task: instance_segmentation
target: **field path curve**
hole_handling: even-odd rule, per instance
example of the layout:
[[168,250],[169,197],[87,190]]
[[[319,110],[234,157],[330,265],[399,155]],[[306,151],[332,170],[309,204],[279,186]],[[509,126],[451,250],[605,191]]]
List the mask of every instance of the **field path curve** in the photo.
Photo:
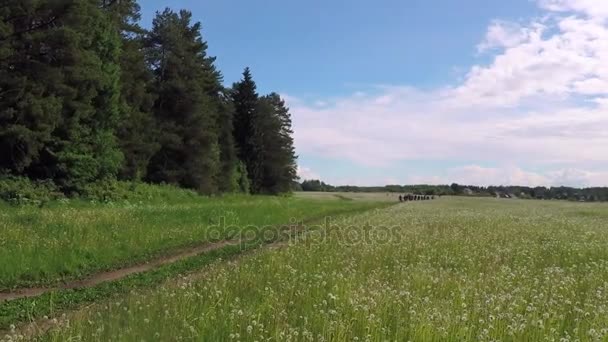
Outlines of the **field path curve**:
[[105,282],[120,280],[130,275],[149,271],[158,267],[169,264],[204,253],[220,249],[227,246],[242,243],[238,240],[226,240],[214,243],[209,243],[199,246],[187,248],[177,252],[143,263],[108,271],[96,273],[84,279],[69,281],[54,287],[41,287],[21,288],[10,291],[0,292],[0,303],[23,298],[36,297],[52,291],[84,288],[93,287]]

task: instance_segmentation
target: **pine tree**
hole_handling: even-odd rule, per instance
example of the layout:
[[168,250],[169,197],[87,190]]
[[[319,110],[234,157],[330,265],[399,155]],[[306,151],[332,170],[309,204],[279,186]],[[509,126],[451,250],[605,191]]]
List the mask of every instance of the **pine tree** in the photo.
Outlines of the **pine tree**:
[[219,171],[220,149],[218,145],[217,119],[221,75],[214,69],[214,58],[206,56],[207,44],[202,40],[200,23],[191,24],[191,13],[184,10],[177,13],[167,9],[157,15],[153,22],[153,27],[146,42],[148,62],[152,66],[155,79],[154,84],[154,91],[157,97],[154,107],[155,116],[159,125],[159,140],[161,147],[151,160],[148,169],[148,179],[152,181],[173,183],[198,190],[203,193],[212,193],[217,191],[216,177]]
[[119,98],[120,94],[120,72],[118,60],[122,43],[112,21],[98,1],[90,0],[25,1],[11,0],[3,6],[0,42],[0,138],[0,167],[10,172],[25,173],[34,178],[54,178],[65,191],[77,190],[89,182],[115,176],[120,166],[123,157],[117,146],[114,130],[120,118]]
[[101,6],[108,14],[118,30],[126,34],[133,33],[142,33],[142,29],[139,24],[140,17],[140,7],[136,0],[99,0]]

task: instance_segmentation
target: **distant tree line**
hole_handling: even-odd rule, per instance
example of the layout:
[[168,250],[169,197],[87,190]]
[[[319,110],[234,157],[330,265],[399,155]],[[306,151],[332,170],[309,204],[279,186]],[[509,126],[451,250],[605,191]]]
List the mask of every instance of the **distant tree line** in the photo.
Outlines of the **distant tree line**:
[[304,180],[301,184],[301,190],[304,191],[330,192],[337,191],[335,187],[325,183],[319,180]]
[[300,186],[296,188],[300,191],[310,191],[333,192],[382,192],[405,193],[420,195],[435,195],[452,194],[451,190],[449,186],[422,185],[397,185],[375,186],[352,186],[348,185],[342,186],[333,186],[325,183],[319,180],[304,180],[299,184]]
[[304,180],[300,185],[299,190],[304,191],[345,192],[379,192],[406,193],[420,195],[439,195],[496,197],[509,198],[540,199],[548,200],[552,199],[593,202],[600,201],[608,201],[608,187],[603,187],[584,188],[564,187],[548,187],[506,186],[488,186],[488,187],[469,185],[460,185],[456,183],[449,185],[397,185],[375,186],[333,186],[325,183],[319,180]]
[[455,195],[467,194],[467,188],[474,195],[498,197],[534,199],[543,199],[548,200],[552,199],[595,202],[598,201],[608,201],[608,187],[598,187],[580,188],[560,186],[558,187],[550,187],[506,186],[490,186],[486,187],[472,186],[465,186],[454,183],[450,187]]
[[140,26],[140,8],[136,0],[6,0],[0,7],[0,173],[5,177],[22,176],[34,181],[50,180],[65,194],[78,194],[87,184],[107,180],[141,181],[173,184],[207,194],[227,192],[278,193],[289,191],[296,178],[296,161],[289,110],[278,94],[259,95],[250,70],[246,68],[240,81],[227,88],[222,85],[222,75],[215,65],[215,58],[207,55],[207,45],[201,33],[201,23],[193,22],[191,11],[166,9],[156,14],[149,31]]

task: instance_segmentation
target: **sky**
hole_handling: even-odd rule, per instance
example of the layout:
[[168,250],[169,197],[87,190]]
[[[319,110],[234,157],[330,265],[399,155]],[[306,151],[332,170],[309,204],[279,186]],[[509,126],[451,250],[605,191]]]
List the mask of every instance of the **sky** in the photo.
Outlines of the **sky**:
[[288,103],[292,116],[299,171],[302,179],[318,178],[335,185],[446,184],[556,186],[608,186],[608,0],[310,0],[306,1],[194,0],[141,0],[143,25],[149,26],[155,12],[169,6],[174,9],[188,8],[203,26],[203,35],[227,86],[238,80],[245,66],[251,68],[260,93],[278,92]]

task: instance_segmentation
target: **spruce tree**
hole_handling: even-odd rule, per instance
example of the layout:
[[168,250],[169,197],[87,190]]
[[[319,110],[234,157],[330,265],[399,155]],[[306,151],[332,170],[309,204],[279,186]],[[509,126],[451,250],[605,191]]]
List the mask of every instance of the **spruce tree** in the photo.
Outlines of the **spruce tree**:
[[148,179],[152,181],[173,183],[198,190],[203,193],[212,193],[217,191],[216,177],[219,171],[220,149],[218,144],[217,122],[220,82],[221,75],[215,69],[212,58],[206,55],[207,45],[202,39],[200,23],[191,24],[191,13],[184,10],[177,13],[167,9],[157,15],[153,22],[153,27],[146,41],[148,63],[152,66],[154,75],[154,92],[157,97],[154,106],[154,113],[159,126],[159,137],[160,149],[152,158],[148,167]]
[[243,192],[239,182],[239,173],[235,146],[233,134],[233,114],[234,110],[231,101],[226,95],[222,93],[221,101],[218,114],[218,137],[220,149],[220,168],[217,177],[217,183],[220,192],[230,193],[231,192]]
[[243,79],[233,85],[232,93],[232,99],[234,107],[234,138],[237,149],[237,156],[245,165],[250,182],[251,192],[256,193],[261,192],[261,173],[262,175],[260,148],[256,133],[256,125],[259,97],[256,91],[256,85],[253,79],[249,68],[246,68],[243,73]]

